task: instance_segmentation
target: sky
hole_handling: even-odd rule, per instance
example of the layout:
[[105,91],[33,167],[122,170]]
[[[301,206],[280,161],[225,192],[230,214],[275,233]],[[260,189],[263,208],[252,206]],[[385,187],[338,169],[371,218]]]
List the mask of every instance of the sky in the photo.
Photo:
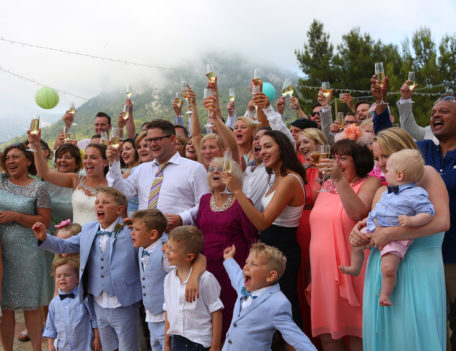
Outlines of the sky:
[[[373,39],[398,45],[422,26],[430,28],[435,42],[439,42],[444,34],[455,34],[456,0],[424,0],[406,1],[388,0],[378,1],[364,0],[324,1],[283,0],[279,1],[261,0],[196,0],[188,1],[132,0],[128,1],[82,0],[75,1],[61,0],[16,0],[3,3],[0,13],[0,113],[0,124],[12,120],[28,122],[34,114],[40,114],[44,120],[61,114],[74,102],[77,106],[85,100],[63,93],[64,91],[87,99],[109,89],[122,89],[130,84],[133,90],[145,82],[154,84],[160,81],[160,70],[39,49],[11,43],[4,40],[10,40],[59,49],[171,68],[201,57],[206,52],[214,50],[223,53],[244,55],[252,62],[271,63],[287,68],[294,72],[299,72],[294,50],[303,48],[309,26],[313,19],[321,21],[333,44],[339,44],[341,36],[356,26],[364,33],[369,33]],[[60,103],[54,110],[44,110],[35,105],[34,96],[40,86],[7,73],[3,70],[9,71],[60,90]],[[200,71],[205,70],[202,57]]]

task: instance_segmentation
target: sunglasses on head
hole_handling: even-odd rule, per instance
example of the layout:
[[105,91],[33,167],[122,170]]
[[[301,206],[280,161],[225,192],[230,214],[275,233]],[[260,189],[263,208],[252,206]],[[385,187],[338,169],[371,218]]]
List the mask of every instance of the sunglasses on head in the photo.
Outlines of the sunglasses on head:
[[447,96],[445,96],[441,98],[440,98],[435,102],[433,106],[434,106],[438,103],[442,101],[447,101],[453,103],[455,103],[456,101],[456,97],[451,95]]

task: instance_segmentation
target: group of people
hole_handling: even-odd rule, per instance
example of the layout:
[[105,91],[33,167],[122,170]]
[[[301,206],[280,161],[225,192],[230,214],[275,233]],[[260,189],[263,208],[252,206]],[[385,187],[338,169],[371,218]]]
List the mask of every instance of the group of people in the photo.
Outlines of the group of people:
[[[279,347],[300,350],[456,350],[455,338],[450,327],[456,323],[456,243],[454,217],[456,173],[456,97],[444,96],[434,103],[428,127],[419,127],[413,119],[410,85],[404,83],[398,105],[402,128],[394,127],[387,103],[387,78],[381,87],[375,75],[370,81],[375,104],[362,100],[355,105],[347,92],[340,97],[352,112],[333,122],[331,106],[332,92],[327,97],[320,90],[313,111],[307,116],[294,96],[288,103],[300,116],[287,127],[282,118],[287,98],[280,97],[274,110],[268,97],[260,91],[253,94],[244,116],[236,117],[234,102],[229,102],[224,120],[219,102],[217,78],[207,81],[212,94],[203,103],[210,116],[205,135],[200,125],[195,93],[189,85],[184,92],[191,114],[187,128],[181,116],[181,99],[174,99],[175,123],[159,119],[144,124],[137,135],[133,119],[133,104],[127,99],[128,119],[121,113],[117,120],[119,128],[127,127],[121,147],[101,143],[101,135],[111,130],[111,117],[101,111],[95,118],[93,138],[75,141],[58,136],[52,153],[47,143],[29,130],[27,142],[11,145],[3,151],[0,184],[0,235],[2,271],[2,297],[1,338],[4,350],[12,350],[16,310],[23,310],[33,350],[41,350],[42,337],[48,338],[48,350],[163,350],[267,350]],[[69,111],[62,118],[69,129],[75,114]]]

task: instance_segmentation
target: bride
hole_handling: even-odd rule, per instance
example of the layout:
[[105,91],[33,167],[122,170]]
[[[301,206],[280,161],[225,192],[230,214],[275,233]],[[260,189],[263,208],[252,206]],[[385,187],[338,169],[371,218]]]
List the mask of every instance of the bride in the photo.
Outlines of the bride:
[[34,159],[38,175],[43,179],[58,186],[72,188],[73,190],[72,196],[73,218],[73,222],[82,225],[86,223],[97,219],[95,213],[94,208],[96,188],[100,186],[107,186],[107,181],[105,176],[108,163],[106,156],[106,146],[99,144],[89,144],[85,150],[83,162],[83,166],[86,176],[76,173],[61,173],[54,169],[50,169],[42,154],[43,152],[40,147],[41,129],[38,135],[32,134],[28,131],[28,140],[30,144],[36,152],[34,152]]

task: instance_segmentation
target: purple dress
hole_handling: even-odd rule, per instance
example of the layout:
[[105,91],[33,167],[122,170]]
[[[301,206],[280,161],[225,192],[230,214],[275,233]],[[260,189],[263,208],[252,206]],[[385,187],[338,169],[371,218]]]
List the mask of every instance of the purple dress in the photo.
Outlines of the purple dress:
[[227,210],[220,212],[215,212],[211,210],[210,201],[212,194],[206,194],[201,197],[196,222],[204,237],[204,244],[203,253],[207,259],[207,270],[213,274],[217,279],[221,287],[221,291],[220,298],[224,304],[223,317],[222,336],[225,336],[231,322],[233,310],[237,295],[223,266],[223,252],[225,248],[234,244],[236,248],[235,260],[243,268],[252,243],[258,241],[258,231],[244,213],[236,199]]

